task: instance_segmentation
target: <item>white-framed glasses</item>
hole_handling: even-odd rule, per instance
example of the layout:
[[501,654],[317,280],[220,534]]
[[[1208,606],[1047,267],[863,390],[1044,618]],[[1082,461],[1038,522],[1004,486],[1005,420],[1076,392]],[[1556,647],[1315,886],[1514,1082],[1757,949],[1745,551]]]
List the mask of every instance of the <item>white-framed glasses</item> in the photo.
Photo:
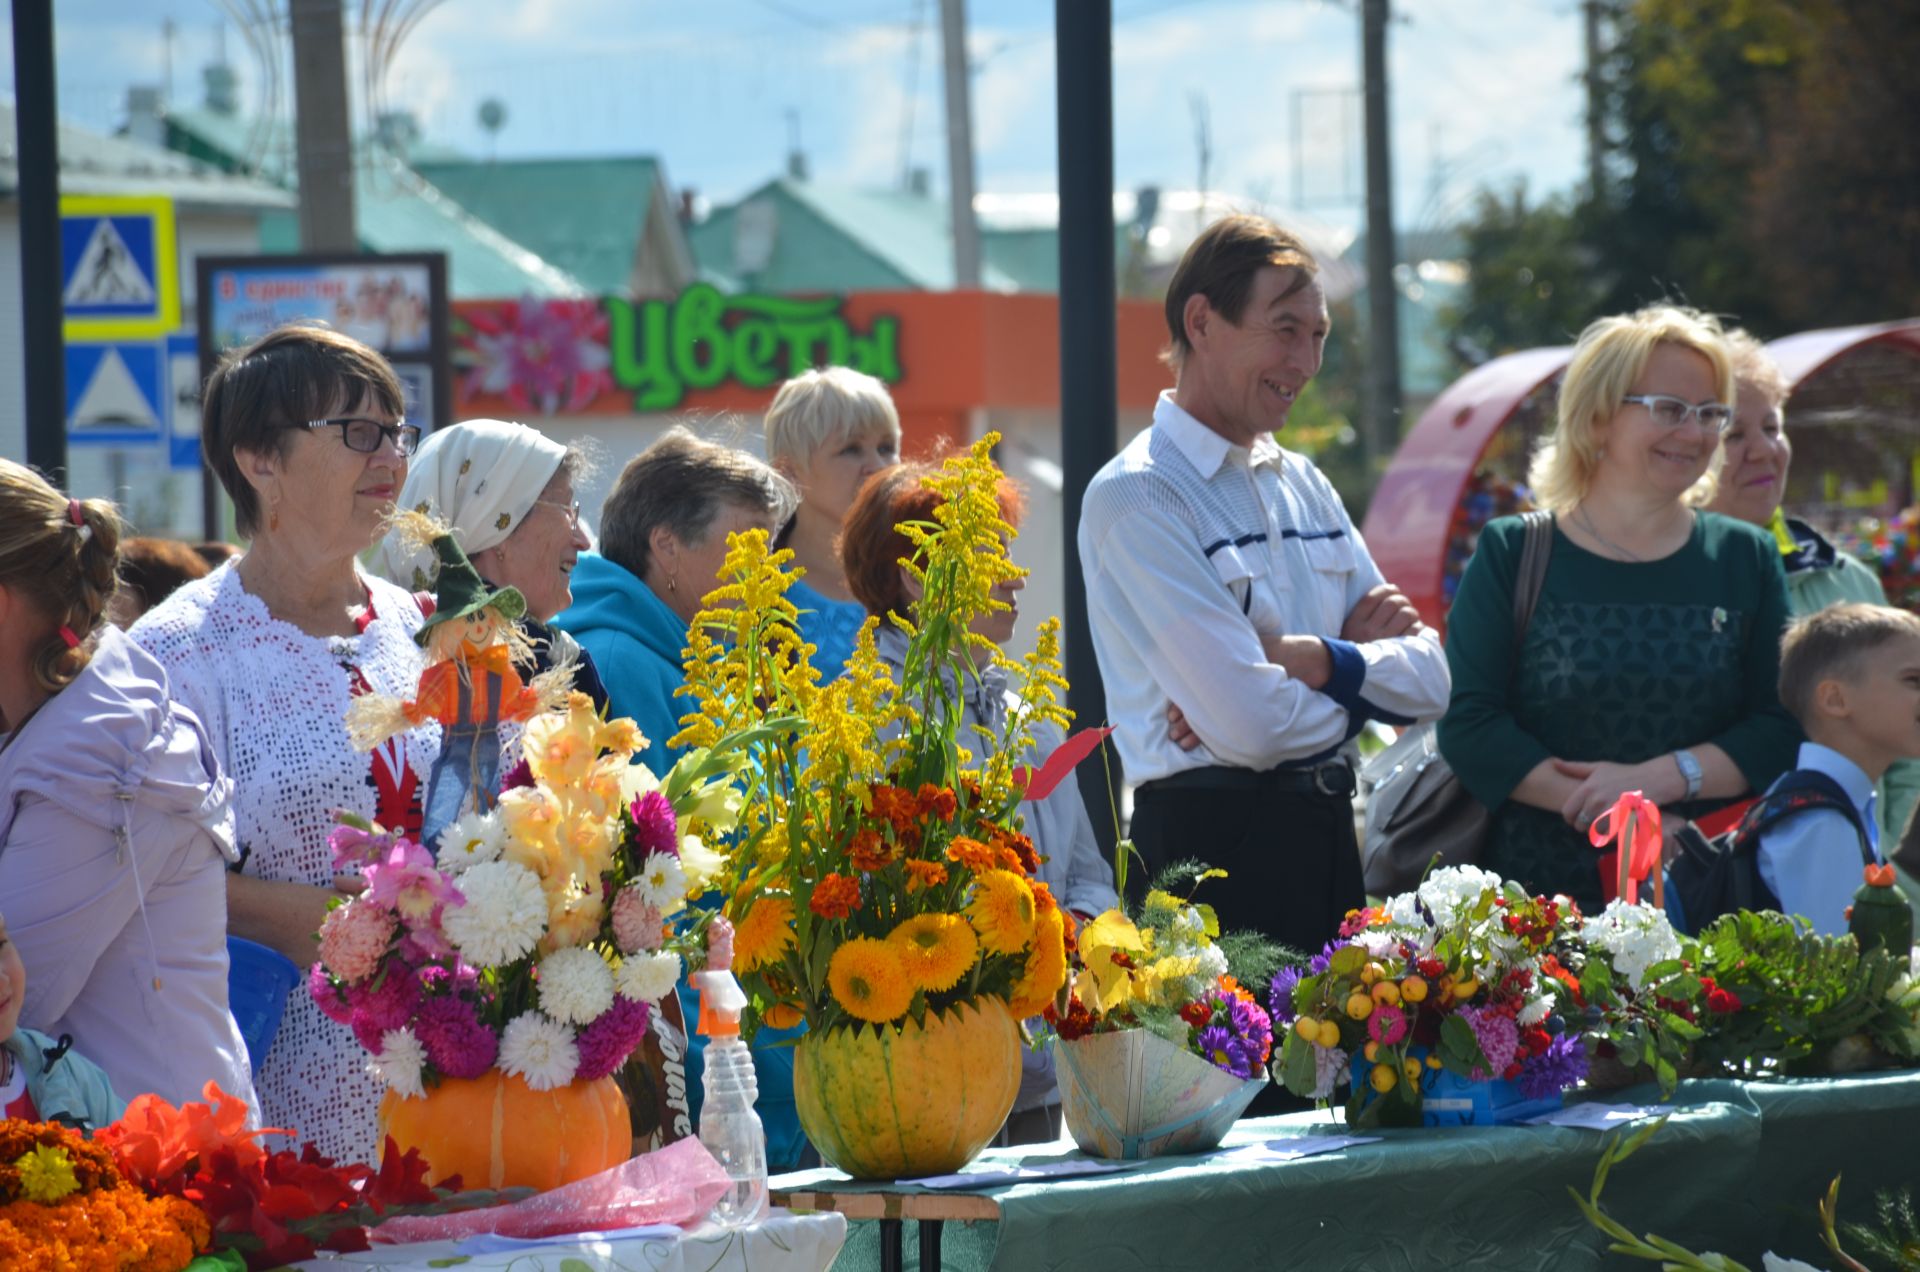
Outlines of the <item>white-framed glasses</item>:
[[1733,423],[1734,409],[1727,404],[1716,402],[1693,404],[1675,396],[1664,394],[1638,394],[1623,397],[1623,403],[1640,405],[1646,408],[1656,424],[1669,431],[1679,429],[1691,420],[1697,420],[1700,427],[1716,436],[1723,435]]

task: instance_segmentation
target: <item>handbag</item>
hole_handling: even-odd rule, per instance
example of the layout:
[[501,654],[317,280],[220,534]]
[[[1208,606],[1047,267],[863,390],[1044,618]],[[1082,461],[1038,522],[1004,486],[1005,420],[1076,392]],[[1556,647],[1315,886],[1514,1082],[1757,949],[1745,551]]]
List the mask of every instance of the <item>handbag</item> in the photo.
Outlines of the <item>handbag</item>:
[[[1407,729],[1397,741],[1362,766],[1362,787],[1367,793],[1362,859],[1365,889],[1371,896],[1388,896],[1416,888],[1431,865],[1452,866],[1478,861],[1492,813],[1463,787],[1438,749],[1436,723],[1425,722]],[[1512,597],[1515,654],[1523,641],[1540,594],[1551,552],[1553,517],[1548,511],[1522,513],[1525,534]]]

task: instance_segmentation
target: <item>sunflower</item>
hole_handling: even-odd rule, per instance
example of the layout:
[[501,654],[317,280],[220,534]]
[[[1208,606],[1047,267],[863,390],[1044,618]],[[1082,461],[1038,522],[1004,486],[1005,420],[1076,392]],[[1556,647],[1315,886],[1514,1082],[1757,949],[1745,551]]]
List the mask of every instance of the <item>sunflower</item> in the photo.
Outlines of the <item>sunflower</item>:
[[913,989],[899,953],[886,941],[870,938],[854,938],[841,945],[834,953],[828,966],[828,980],[833,997],[846,1012],[859,1020],[875,1023],[887,1023],[903,1015],[911,1004]]
[[973,897],[966,907],[966,912],[982,943],[990,952],[1017,954],[1026,947],[1033,937],[1035,920],[1034,894],[1026,881],[1012,872],[994,869],[978,874],[975,879]]
[[767,894],[758,899],[736,923],[734,938],[734,969],[739,972],[750,972],[773,963],[794,943],[793,925],[794,907],[790,896],[783,894]]
[[963,918],[950,913],[929,913],[913,917],[897,925],[886,939],[900,954],[907,976],[915,988],[930,992],[944,991],[955,985],[973,965],[978,956],[978,939]]
[[1033,948],[1028,957],[1025,971],[1012,990],[1009,1006],[1017,1018],[1022,1019],[1042,1012],[1053,1000],[1066,979],[1065,926],[1061,912],[1056,908],[1039,913],[1034,927]]

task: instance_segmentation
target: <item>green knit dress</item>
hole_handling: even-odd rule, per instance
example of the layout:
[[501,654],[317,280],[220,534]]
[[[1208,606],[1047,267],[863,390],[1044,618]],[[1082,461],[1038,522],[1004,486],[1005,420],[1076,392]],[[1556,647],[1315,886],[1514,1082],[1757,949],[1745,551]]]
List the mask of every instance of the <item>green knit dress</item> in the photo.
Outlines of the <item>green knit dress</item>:
[[[1510,801],[1509,794],[1532,769],[1548,758],[1633,764],[1679,749],[1711,743],[1721,747],[1758,791],[1793,764],[1802,732],[1777,701],[1778,642],[1787,617],[1785,581],[1776,542],[1759,528],[1703,511],[1686,546],[1657,561],[1628,564],[1589,553],[1555,529],[1549,567],[1525,641],[1514,649],[1511,600],[1525,530],[1519,518],[1500,518],[1487,525],[1462,580],[1449,619],[1447,649],[1453,682],[1450,706],[1438,729],[1439,748],[1466,789],[1494,812],[1481,865],[1540,894],[1566,893],[1590,911],[1602,901],[1596,851],[1556,813]],[[1665,811],[1692,818],[1721,804],[1697,800]]]

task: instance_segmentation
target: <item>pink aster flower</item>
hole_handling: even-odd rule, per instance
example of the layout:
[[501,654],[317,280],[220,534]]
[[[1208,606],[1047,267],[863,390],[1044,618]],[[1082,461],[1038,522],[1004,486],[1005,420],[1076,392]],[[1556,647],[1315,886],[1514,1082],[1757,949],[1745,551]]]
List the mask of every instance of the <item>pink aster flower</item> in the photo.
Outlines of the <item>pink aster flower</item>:
[[415,1036],[420,1040],[432,1065],[449,1078],[477,1078],[492,1067],[497,1056],[499,1037],[479,1020],[471,1002],[459,997],[435,997],[421,1002],[413,1021]]
[[352,1008],[342,991],[334,986],[324,965],[316,961],[311,967],[308,978],[308,992],[323,1014],[335,1022],[344,1025],[351,1024]]
[[1398,1007],[1379,1003],[1368,1017],[1368,1032],[1371,1039],[1383,1046],[1395,1046],[1404,1039],[1408,1031],[1408,1020],[1406,1014]]
[[396,961],[388,964],[382,977],[347,987],[346,994],[356,1028],[363,1022],[377,1035],[406,1024],[420,997],[419,983],[412,969]]
[[611,1007],[579,1032],[576,1039],[579,1055],[579,1063],[576,1075],[579,1080],[590,1080],[609,1075],[619,1068],[644,1038],[649,1020],[649,1009],[645,1004],[623,996],[616,996]]
[[641,858],[657,851],[678,856],[677,820],[671,804],[662,792],[654,790],[637,797],[629,806],[629,815],[634,824],[634,839],[640,850]]
[[1518,1028],[1512,1018],[1491,1008],[1464,1007],[1458,1013],[1468,1021],[1491,1066],[1491,1071],[1475,1070],[1470,1076],[1476,1080],[1484,1080],[1503,1074],[1513,1062],[1519,1042]]
[[646,902],[634,886],[630,885],[621,889],[614,899],[611,920],[616,943],[623,954],[632,954],[643,950],[650,951],[659,949],[664,941],[664,920],[659,910]]
[[350,984],[363,981],[375,971],[395,932],[396,923],[392,913],[375,905],[353,901],[329,911],[321,926],[319,934],[319,959],[333,975]]
[[366,867],[363,872],[367,882],[366,897],[374,903],[395,910],[412,928],[436,924],[440,910],[447,905],[464,905],[464,900],[454,882],[435,867],[434,858],[423,846],[402,839],[395,843],[382,860]]

